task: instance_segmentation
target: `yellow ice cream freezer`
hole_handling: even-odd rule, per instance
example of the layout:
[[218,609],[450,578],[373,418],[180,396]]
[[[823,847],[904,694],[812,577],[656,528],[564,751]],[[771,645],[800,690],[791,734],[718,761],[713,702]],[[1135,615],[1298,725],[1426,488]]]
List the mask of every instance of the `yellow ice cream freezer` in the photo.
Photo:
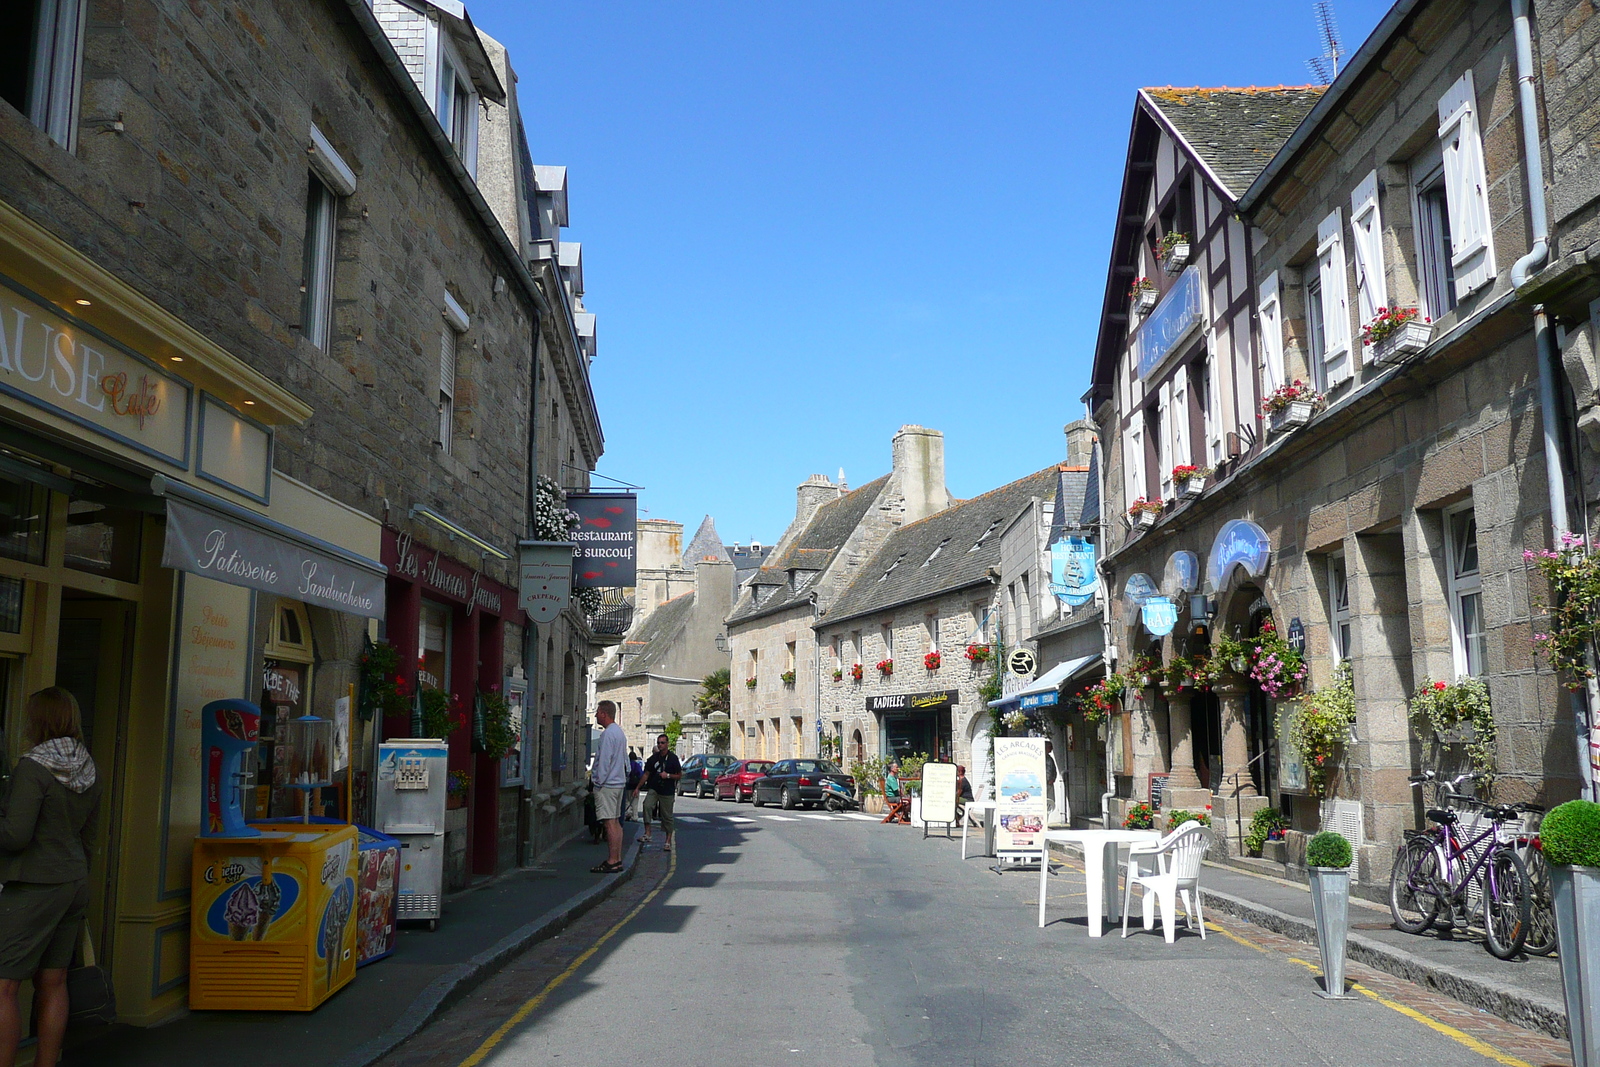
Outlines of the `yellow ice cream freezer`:
[[260,836],[204,837],[195,840],[192,885],[189,1005],[194,1010],[312,1010],[354,977],[357,961],[356,895],[358,864],[357,830],[353,825],[253,823]]

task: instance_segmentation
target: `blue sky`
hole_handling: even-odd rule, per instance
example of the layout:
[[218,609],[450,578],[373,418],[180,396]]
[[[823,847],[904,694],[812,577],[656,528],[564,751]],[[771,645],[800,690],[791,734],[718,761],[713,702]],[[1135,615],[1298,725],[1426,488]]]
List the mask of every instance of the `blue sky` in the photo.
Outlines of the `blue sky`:
[[[640,511],[694,526],[709,512],[726,542],[775,541],[793,514],[795,486],[812,473],[845,474],[855,487],[888,470],[890,436],[904,422],[943,430],[949,490],[967,498],[1062,459],[1062,424],[1081,416],[1134,93],[1140,85],[1300,85],[1312,80],[1303,60],[1320,52],[1310,1],[1112,5],[1078,3],[529,3],[525,0],[480,0],[468,5],[476,24],[510,48],[535,161],[569,167],[571,239],[584,242],[586,306],[598,314],[600,353],[592,372],[608,446],[599,473],[645,486]],[[1354,51],[1389,6],[1376,0],[1338,0],[1336,12],[1348,51]]]

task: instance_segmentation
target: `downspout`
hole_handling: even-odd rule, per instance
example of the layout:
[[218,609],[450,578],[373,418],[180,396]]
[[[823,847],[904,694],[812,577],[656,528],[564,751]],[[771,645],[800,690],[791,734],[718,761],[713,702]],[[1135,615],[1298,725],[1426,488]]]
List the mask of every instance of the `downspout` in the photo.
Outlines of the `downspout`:
[[[1512,268],[1511,278],[1514,289],[1521,289],[1534,269],[1543,265],[1549,256],[1549,231],[1540,145],[1528,0],[1511,0],[1518,83],[1518,96],[1529,212],[1533,246]],[[1533,308],[1544,453],[1551,518],[1553,547],[1559,548],[1570,531],[1565,470],[1560,441],[1561,416],[1557,393],[1557,355],[1550,321],[1542,304]],[[1592,710],[1600,698],[1600,687],[1590,678],[1583,699],[1572,696],[1579,777],[1583,794],[1597,795],[1590,762],[1589,737]]]
[[[1094,443],[1094,465],[1097,480],[1096,491],[1099,504],[1096,520],[1097,548],[1096,568],[1100,579],[1096,584],[1096,596],[1101,609],[1103,668],[1107,677],[1113,672],[1114,650],[1111,640],[1110,601],[1104,568],[1105,550],[1108,543],[1108,529],[1105,488],[1105,464],[1100,433],[1096,432]],[[1102,828],[1111,829],[1110,802],[1116,796],[1109,752],[1103,750],[1104,788],[1100,801]],[[1092,408],[1087,415],[1093,421]]]

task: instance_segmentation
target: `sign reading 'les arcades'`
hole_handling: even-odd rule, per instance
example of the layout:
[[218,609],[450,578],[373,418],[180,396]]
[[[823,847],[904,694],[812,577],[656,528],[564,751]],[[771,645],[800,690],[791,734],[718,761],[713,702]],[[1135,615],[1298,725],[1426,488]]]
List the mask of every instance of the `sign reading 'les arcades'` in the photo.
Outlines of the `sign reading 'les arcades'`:
[[579,526],[570,536],[577,546],[573,559],[572,585],[573,589],[625,587],[635,585],[637,526],[637,496],[629,493],[568,493],[566,506],[579,516]]
[[182,466],[187,461],[190,386],[64,313],[51,308],[13,281],[0,275],[0,390],[139,450]]

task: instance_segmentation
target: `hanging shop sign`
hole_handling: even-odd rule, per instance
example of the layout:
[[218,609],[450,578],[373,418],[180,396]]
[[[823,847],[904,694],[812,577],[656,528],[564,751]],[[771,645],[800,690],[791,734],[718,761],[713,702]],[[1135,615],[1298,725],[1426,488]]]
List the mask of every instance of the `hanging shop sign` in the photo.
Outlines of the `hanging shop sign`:
[[1306,632],[1302,620],[1298,617],[1293,617],[1290,621],[1287,632],[1287,640],[1293,650],[1303,655],[1306,649],[1307,643]]
[[1033,676],[1037,668],[1037,659],[1034,653],[1026,648],[1017,648],[1010,653],[1007,659],[1008,668],[1012,674],[1021,677]]
[[1138,374],[1141,379],[1146,378],[1164,362],[1201,322],[1203,317],[1203,297],[1201,273],[1197,266],[1186,270],[1141,325],[1137,336]]
[[1159,591],[1151,577],[1141,572],[1137,572],[1127,577],[1122,598],[1124,621],[1130,624],[1139,616],[1139,610],[1147,599],[1157,595]]
[[1155,637],[1163,637],[1171,633],[1175,626],[1178,616],[1177,604],[1169,597],[1163,596],[1157,596],[1147,599],[1141,606],[1141,619],[1146,630]]
[[1082,537],[1068,536],[1051,545],[1051,571],[1050,592],[1070,608],[1078,607],[1093,598],[1098,584],[1095,545]]
[[1181,550],[1172,553],[1167,562],[1163,578],[1162,591],[1172,596],[1198,591],[1200,579],[1200,567],[1198,557],[1192,552]]
[[1271,557],[1271,543],[1263,528],[1249,520],[1235,519],[1225,523],[1216,537],[1209,555],[1206,578],[1209,590],[1215,592],[1223,589],[1233,566],[1242,566],[1251,577],[1258,578],[1265,576]]
[[162,566],[364,617],[382,619],[386,613],[383,569],[370,561],[362,565],[202,508],[169,497]]
[[384,527],[382,534],[382,559],[392,575],[416,581],[440,599],[466,605],[469,617],[477,608],[495,616],[514,612],[517,598],[514,591],[480,572],[429,548],[417,544],[411,534]]
[[190,385],[11,280],[0,275],[0,391],[137,450],[180,467],[187,467],[192,390]]
[[1046,762],[1045,739],[1005,737],[994,739],[997,816],[996,850],[999,855],[1018,852],[1037,853],[1043,848],[1048,804],[1046,789]]
[[569,542],[524,541],[519,543],[519,604],[533,622],[549,623],[559,616],[570,600],[574,545]]
[[917,693],[888,694],[866,697],[866,710],[870,712],[913,711],[930,711],[946,709],[959,703],[959,691],[950,689]]
[[569,509],[579,516],[579,525],[570,536],[577,546],[573,562],[573,588],[621,588],[636,585],[637,496],[629,493],[568,493],[566,502]]

